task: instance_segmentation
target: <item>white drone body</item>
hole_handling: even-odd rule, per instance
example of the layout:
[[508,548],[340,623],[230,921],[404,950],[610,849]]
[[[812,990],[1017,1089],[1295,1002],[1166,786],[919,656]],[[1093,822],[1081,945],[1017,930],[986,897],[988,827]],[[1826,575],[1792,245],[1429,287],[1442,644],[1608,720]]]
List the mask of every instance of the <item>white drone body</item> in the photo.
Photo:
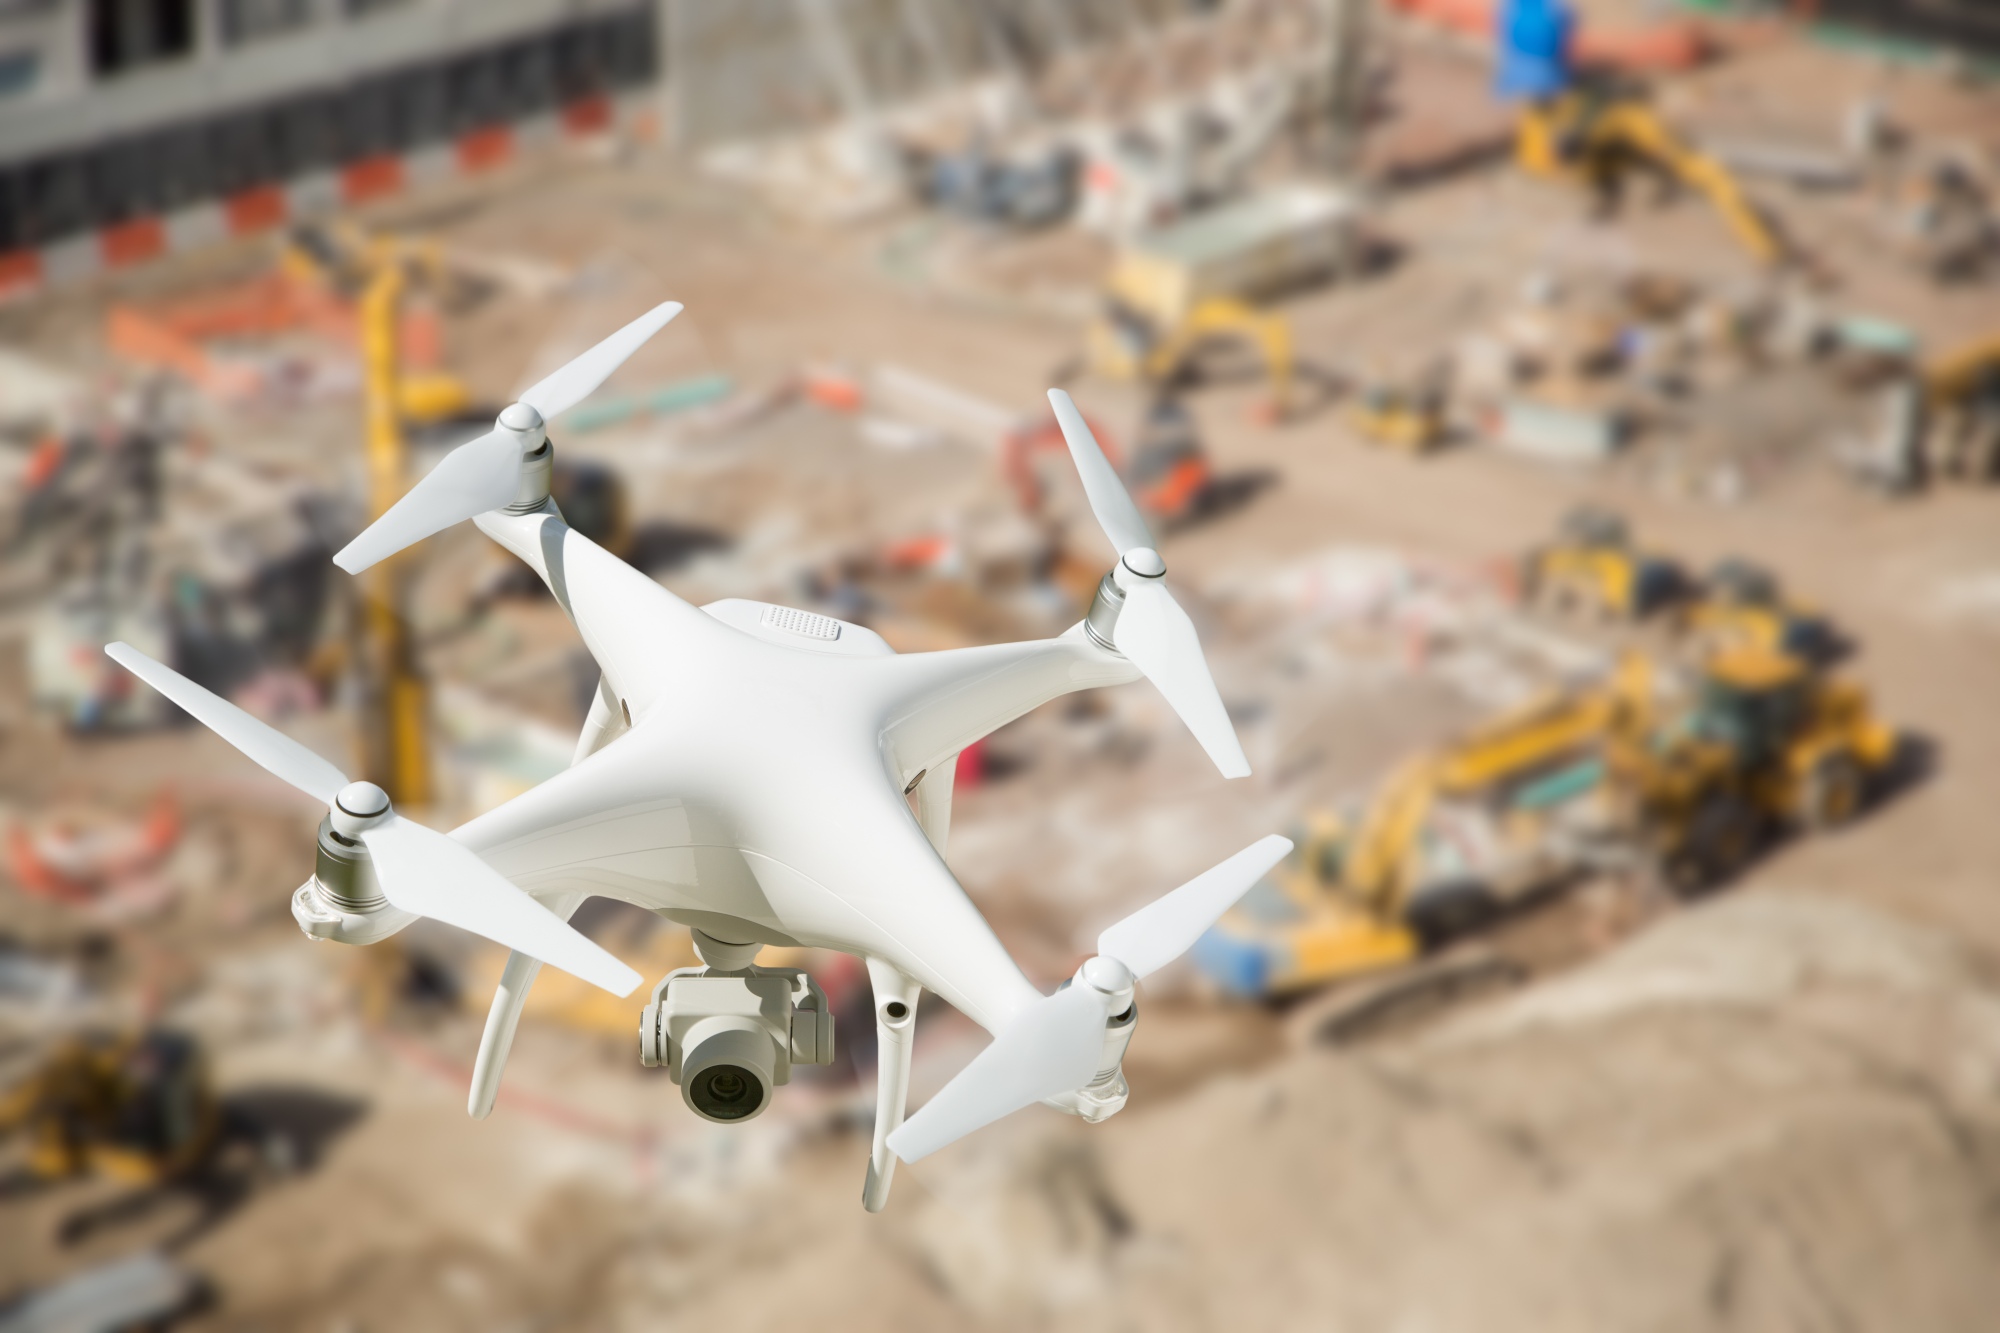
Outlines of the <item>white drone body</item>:
[[[1037,1100],[1095,1121],[1121,1109],[1127,1095],[1120,1065],[1134,1025],[1134,981],[1176,958],[1291,847],[1269,836],[1109,929],[1073,980],[1046,997],[1023,975],[944,863],[956,759],[962,749],[1038,705],[1070,691],[1151,678],[1229,778],[1250,771],[1185,614],[1167,592],[1150,533],[1065,393],[1050,394],[1097,517],[1121,555],[1084,621],[1055,639],[900,655],[869,629],[810,612],[734,599],[696,608],[569,527],[548,495],[550,447],[543,424],[587,395],[681,308],[665,304],[525,393],[488,435],[459,448],[334,559],[351,574],[468,517],[544,579],[602,672],[570,769],[444,835],[394,815],[379,787],[349,781],[321,757],[122,643],[106,651],[268,769],[328,805],[316,875],[294,894],[294,912],[309,935],[367,944],[428,915],[512,948],[482,1039],[468,1105],[475,1118],[490,1112],[527,991],[545,961],[623,996],[642,978],[567,923],[579,903],[596,894],[630,902],[693,928],[704,965],[662,978],[641,1020],[642,1059],[669,1065],[692,1110],[718,1121],[760,1113],[794,1062],[830,1062],[833,1035],[823,996],[799,973],[753,965],[761,945],[837,949],[865,960],[873,987],[880,1052],[876,1126],[863,1203],[873,1212],[885,1205],[894,1157],[913,1160]],[[916,998],[926,987],[988,1030],[996,1040],[907,1123],[903,1116]]]

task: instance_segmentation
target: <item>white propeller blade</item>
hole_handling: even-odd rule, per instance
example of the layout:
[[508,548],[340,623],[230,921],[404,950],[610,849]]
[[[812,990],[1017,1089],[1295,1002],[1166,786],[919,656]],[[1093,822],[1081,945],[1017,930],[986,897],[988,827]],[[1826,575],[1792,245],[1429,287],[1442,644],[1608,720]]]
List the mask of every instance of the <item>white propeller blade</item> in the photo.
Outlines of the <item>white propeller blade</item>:
[[1251,769],[1211,676],[1192,622],[1158,577],[1165,571],[1142,516],[1066,391],[1051,388],[1048,395],[1086,491],[1092,511],[1117,550],[1123,567],[1114,576],[1127,597],[1112,631],[1116,648],[1152,681],[1227,779],[1247,776]]
[[362,832],[385,897],[397,908],[466,930],[568,972],[617,995],[629,994],[642,980],[639,974],[548,910],[456,840],[394,814],[386,822]]
[[[398,909],[452,924],[560,968],[618,995],[629,994],[642,977],[487,865],[476,853],[445,835],[390,812],[384,821],[361,832],[385,898]],[[329,806],[351,785],[336,767],[303,745],[121,641],[108,645],[105,652],[272,774]],[[353,783],[381,802],[380,789]]]
[[1207,667],[1197,633],[1190,619],[1161,582],[1133,580],[1114,630],[1117,648],[1152,681],[1227,779],[1250,775],[1250,765]]
[[1103,1048],[1106,1014],[1101,993],[1082,984],[1074,984],[1040,999],[1018,1014],[978,1056],[887,1139],[888,1146],[903,1160],[913,1162],[1006,1115],[1041,1100],[1084,1086],[1094,1078]]
[[341,771],[309,748],[121,641],[107,645],[106,654],[200,721],[205,726],[276,777],[328,806],[349,781]]
[[1155,548],[1155,542],[1135,503],[1066,391],[1054,388],[1047,392],[1059,425],[1068,445],[1094,515],[1120,555],[1135,548]]
[[1289,853],[1295,844],[1283,836],[1269,835],[1105,930],[1098,938],[1098,953],[1123,962],[1137,979],[1145,977],[1179,958],[1257,882]]
[[666,302],[649,311],[527,390],[517,402],[535,410],[530,414],[506,410],[494,430],[452,451],[405,495],[334,557],[335,563],[352,575],[443,529],[514,502],[521,483],[524,455],[539,447],[548,421],[582,401],[684,308],[678,302]]
[[512,503],[518,491],[524,464],[520,439],[496,429],[452,450],[433,470],[334,557],[334,563],[353,575],[447,527]]
[[518,400],[536,408],[545,421],[551,421],[588,397],[636,351],[684,309],[680,302],[665,302],[636,319],[525,391]]
[[[996,1035],[995,1040],[933,1098],[887,1138],[888,1146],[905,1161],[913,1162],[1029,1104],[1084,1087],[1098,1075],[1113,997],[1080,979],[1027,1007]],[[1116,960],[1136,979],[1152,973],[1180,956],[1294,846],[1288,838],[1268,836],[1112,926],[1099,936],[1100,957]]]

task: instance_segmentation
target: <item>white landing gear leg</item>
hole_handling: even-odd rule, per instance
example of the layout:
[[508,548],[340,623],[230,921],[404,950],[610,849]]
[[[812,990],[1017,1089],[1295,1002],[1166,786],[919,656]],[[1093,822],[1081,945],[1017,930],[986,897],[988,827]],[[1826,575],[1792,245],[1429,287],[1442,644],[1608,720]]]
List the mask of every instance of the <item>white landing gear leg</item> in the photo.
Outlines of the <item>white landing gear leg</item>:
[[[492,1111],[526,998],[542,967],[541,961],[511,951],[496,990],[478,1050],[468,1098],[468,1114],[475,1119],[485,1119]],[[570,894],[548,903],[550,910],[566,921],[581,903],[583,895]]]
[[888,963],[870,957],[866,961],[873,992],[877,1033],[878,1082],[876,1111],[871,1154],[864,1185],[863,1204],[867,1212],[880,1212],[887,1204],[896,1159],[885,1140],[903,1122],[907,1097],[916,1006],[921,987]]

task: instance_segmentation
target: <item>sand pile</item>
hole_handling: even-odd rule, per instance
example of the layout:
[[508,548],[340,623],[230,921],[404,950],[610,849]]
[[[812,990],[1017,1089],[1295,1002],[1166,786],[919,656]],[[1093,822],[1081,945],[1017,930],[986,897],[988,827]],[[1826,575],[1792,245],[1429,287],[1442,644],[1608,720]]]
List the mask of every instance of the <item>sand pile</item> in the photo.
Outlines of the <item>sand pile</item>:
[[[1765,894],[1692,911],[1587,968],[1409,1040],[1364,1051],[1311,1051],[1248,1079],[1226,1081],[1092,1138],[1064,1124],[1037,1128],[1065,1151],[1027,1151],[1017,1135],[927,1172],[933,1195],[910,1221],[912,1243],[947,1289],[994,1320],[1163,1328],[1310,1327],[1363,1330],[1516,1330],[1989,1329],[2000,1297],[2000,985],[1978,960],[1942,936],[1844,903]],[[993,1157],[1004,1151],[1021,1165],[1008,1174]]]

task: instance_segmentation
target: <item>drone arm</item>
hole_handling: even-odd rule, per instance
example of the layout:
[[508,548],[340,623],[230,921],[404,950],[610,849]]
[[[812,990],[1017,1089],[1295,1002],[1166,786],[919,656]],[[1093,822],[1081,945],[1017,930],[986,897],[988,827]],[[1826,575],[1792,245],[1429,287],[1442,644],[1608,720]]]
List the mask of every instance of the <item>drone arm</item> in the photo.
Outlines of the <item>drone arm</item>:
[[1043,703],[1075,690],[1127,683],[1141,678],[1141,673],[1126,658],[1099,645],[1079,623],[1058,638],[882,659],[885,668],[895,672],[885,734],[892,760],[904,778],[943,766],[965,747]]
[[733,632],[567,525],[552,500],[524,515],[495,510],[474,519],[480,530],[526,563],[541,578],[567,614],[604,675],[603,685],[617,705],[621,720],[639,718],[662,696],[665,686],[660,666],[710,636]]
[[[554,501],[551,497],[538,509],[525,513],[515,513],[502,509],[478,515],[472,521],[480,531],[521,560],[548,586],[565,612],[573,617],[563,580],[551,576],[551,566],[560,569],[561,534],[568,530]],[[553,518],[556,526],[553,548],[544,535],[545,521]]]
[[888,1200],[896,1158],[886,1139],[902,1124],[906,1108],[916,1008],[921,989],[917,983],[887,962],[871,957],[866,960],[875,1006],[878,1063],[876,1110],[870,1159],[864,1182],[863,1203],[868,1212],[881,1212]]
[[945,856],[955,783],[957,755],[952,754],[919,782],[916,790],[918,823],[941,859]]
[[586,758],[623,732],[627,728],[606,676],[600,673],[600,678],[587,712],[572,759],[572,766]]

